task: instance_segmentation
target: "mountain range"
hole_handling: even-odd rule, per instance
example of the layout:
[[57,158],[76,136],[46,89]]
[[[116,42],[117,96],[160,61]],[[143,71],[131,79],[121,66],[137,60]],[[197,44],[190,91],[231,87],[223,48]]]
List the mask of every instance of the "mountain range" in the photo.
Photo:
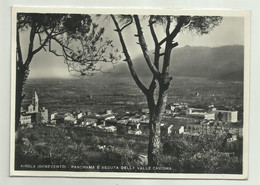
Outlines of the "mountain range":
[[[229,46],[214,47],[188,46],[177,48],[172,50],[171,57],[170,71],[172,76],[180,76],[201,77],[218,80],[224,80],[243,81],[244,61],[244,46],[240,45],[227,45]],[[150,76],[151,73],[142,55],[133,58],[134,65],[136,70],[138,74],[142,77]],[[118,77],[122,77],[131,76],[126,62],[121,62],[116,65],[114,69],[110,69],[110,75]],[[152,57],[152,51],[151,54]]]

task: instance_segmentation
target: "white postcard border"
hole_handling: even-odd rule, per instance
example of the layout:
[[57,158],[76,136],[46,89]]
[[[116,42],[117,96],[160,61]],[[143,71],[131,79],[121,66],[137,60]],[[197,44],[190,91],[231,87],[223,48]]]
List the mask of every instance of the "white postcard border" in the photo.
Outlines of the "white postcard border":
[[[10,176],[25,176],[48,177],[84,177],[107,178],[147,178],[152,179],[156,178],[161,179],[248,179],[248,162],[249,148],[248,144],[249,124],[249,92],[250,88],[249,85],[250,63],[250,20],[251,12],[247,10],[209,9],[164,9],[148,9],[126,8],[101,8],[97,7],[93,8],[54,7],[14,7],[12,9],[12,45],[11,52],[12,50],[11,63],[11,112],[10,123],[11,121],[10,130]],[[244,99],[243,146],[243,174],[194,174],[172,173],[136,173],[114,172],[75,172],[53,171],[28,171],[16,170],[14,169],[15,149],[15,113],[16,71],[16,32],[16,16],[18,12],[31,13],[71,13],[94,14],[135,14],[146,15],[150,14],[165,15],[196,15],[221,16],[244,17],[244,91]]]

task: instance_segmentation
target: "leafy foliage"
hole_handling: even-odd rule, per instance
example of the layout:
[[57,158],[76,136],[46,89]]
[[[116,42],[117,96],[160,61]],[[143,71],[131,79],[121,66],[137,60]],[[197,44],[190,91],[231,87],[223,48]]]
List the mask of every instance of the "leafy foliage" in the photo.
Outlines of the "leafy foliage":
[[[144,167],[148,165],[144,161],[140,160],[139,155],[147,152],[146,146],[148,141],[141,141],[134,137],[128,138],[100,132],[96,133],[81,129],[63,128],[58,127],[54,128],[50,127],[44,127],[39,125],[31,129],[19,130],[19,136],[16,142],[16,168],[21,170],[21,164],[36,165],[64,165],[68,167],[72,165],[110,165],[140,167]],[[176,136],[171,140],[165,142],[162,153],[159,157],[160,161],[158,167],[171,167],[171,172],[180,173],[215,173],[238,174],[242,172],[242,164],[239,157],[235,155],[231,155],[223,150],[223,142],[225,139],[225,135],[208,134],[197,138]],[[107,146],[105,150],[100,150],[98,146]]]
[[[27,13],[18,13],[17,16],[16,45],[16,53],[17,55],[16,62],[16,116],[15,121],[17,130],[20,119],[20,110],[22,101],[25,95],[23,87],[28,77],[30,69],[30,65],[35,55],[42,50],[51,52],[57,56],[64,57],[66,63],[70,72],[75,72],[79,73],[81,77],[91,74],[95,71],[100,70],[95,64],[100,61],[107,62],[113,62],[118,58],[114,55],[118,50],[114,48],[112,41],[105,38],[103,38],[104,28],[100,28],[98,24],[94,23],[90,15],[76,14],[49,14]],[[29,32],[29,43],[27,57],[23,56],[22,49],[23,45],[20,40],[21,32]],[[38,38],[38,43],[34,41]]]
[[[235,174],[242,173],[242,163],[239,155],[232,155],[226,152],[225,151],[226,134],[222,133],[223,134],[210,133],[212,134],[201,135],[197,137],[176,137],[171,141],[166,142],[163,147],[163,152],[165,156],[168,156],[168,158],[163,158],[161,162],[172,166],[176,171],[184,173],[225,173],[229,174],[230,173]],[[178,160],[174,159],[173,156],[177,158]]]

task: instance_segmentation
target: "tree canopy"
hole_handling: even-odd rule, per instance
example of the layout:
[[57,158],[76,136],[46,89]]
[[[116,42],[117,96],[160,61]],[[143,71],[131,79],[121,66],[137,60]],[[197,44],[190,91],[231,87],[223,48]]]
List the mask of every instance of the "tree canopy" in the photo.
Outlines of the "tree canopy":
[[[80,74],[80,76],[85,76],[92,73],[93,71],[100,70],[96,68],[95,64],[100,61],[107,62],[107,61],[112,62],[116,59],[115,54],[117,50],[113,48],[113,41],[103,37],[104,28],[93,22],[92,17],[86,14],[51,14],[29,13],[17,13],[16,45],[16,122],[16,129],[20,119],[20,113],[21,103],[25,95],[23,91],[23,87],[29,74],[29,68],[34,56],[42,50],[55,54],[56,56],[63,57],[65,62],[68,66],[70,72],[76,72]],[[21,41],[21,32],[28,32],[29,36],[29,44],[26,56],[23,56],[22,47],[27,47]],[[114,49],[108,51],[109,47]]]

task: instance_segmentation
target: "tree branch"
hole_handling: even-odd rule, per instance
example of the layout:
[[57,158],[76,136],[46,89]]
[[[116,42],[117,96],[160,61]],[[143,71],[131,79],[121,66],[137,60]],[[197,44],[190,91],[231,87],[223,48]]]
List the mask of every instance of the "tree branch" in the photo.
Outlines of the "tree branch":
[[160,53],[159,56],[162,56],[166,53]]
[[176,27],[174,29],[171,33],[167,38],[166,40],[166,44],[164,56],[163,67],[162,71],[163,77],[163,83],[169,83],[165,81],[167,81],[169,77],[169,69],[171,50],[179,44],[177,42],[173,43],[172,43],[174,38],[176,37],[183,25],[184,21],[182,17],[179,17],[177,23]]
[[170,22],[171,24],[170,16],[167,16],[166,19],[167,19],[166,30],[166,36],[167,38],[170,34]]
[[128,26],[133,23],[133,22],[132,18],[129,22],[130,23],[128,23],[121,28],[120,30],[123,31],[123,29],[124,29]]
[[61,54],[59,54],[54,50],[52,49],[51,44],[51,40],[49,40],[49,52],[50,52],[59,57],[65,56]]
[[171,49],[172,49],[178,46],[178,42],[173,42],[171,45]]
[[117,21],[114,15],[111,14],[111,17],[116,27],[116,30],[119,36],[120,41],[122,46],[123,51],[126,58],[125,60],[127,61],[129,69],[133,78],[137,85],[146,96],[148,94],[148,90],[142,83],[137,75],[137,74],[134,68],[133,63],[127,49],[126,45],[124,41],[123,36],[121,32],[121,30]]
[[154,29],[153,24],[156,22],[154,21],[153,20],[154,16],[150,16],[149,22],[149,26],[151,34],[153,38],[155,45],[157,45],[158,44],[158,40]]
[[158,43],[160,47],[165,41],[166,41],[168,37],[166,37],[163,39]]
[[150,84],[149,89],[150,92],[155,90],[156,86],[156,82],[154,81],[157,79],[153,78]]
[[[170,33],[169,28],[170,30],[170,23],[171,23],[169,19],[167,22],[166,30],[166,34],[167,36],[158,43],[160,46],[166,42],[168,40],[166,39],[171,39],[173,40],[179,32],[183,25],[183,20],[178,21],[178,22],[174,30]],[[171,17],[167,16],[167,20],[168,19]]]
[[47,30],[45,32],[47,36],[46,37],[42,44],[36,49],[32,52],[33,54],[33,55],[40,51],[43,47],[45,47],[47,43],[52,36],[51,34],[53,33],[54,29],[54,27],[49,34]]
[[158,42],[158,39],[155,32],[153,25],[156,22],[154,21],[153,20],[154,16],[151,16],[149,20],[149,23],[150,31],[152,35],[154,42],[155,46],[154,59],[154,64],[158,71],[159,71],[159,59],[161,55],[160,56],[160,51],[161,47]]
[[52,37],[51,40],[53,40],[57,42],[61,47],[72,51],[72,49],[71,49],[67,46],[66,46],[60,41],[55,37]]
[[169,39],[172,41],[177,35],[180,31],[180,30],[182,27],[184,23],[184,21],[182,17],[181,16],[177,22],[177,25],[176,26],[169,36]]
[[139,40],[140,46],[142,50],[144,57],[151,71],[156,78],[160,75],[160,73],[158,69],[156,67],[151,61],[148,51],[148,47],[144,38],[140,22],[138,16],[139,15],[134,15],[135,23],[136,23],[137,33]]
[[32,59],[33,55],[33,46],[36,30],[37,29],[34,21],[32,21],[32,24],[30,32],[29,43],[28,53],[27,58],[24,64],[24,67],[27,68],[28,68],[29,65]]
[[[40,45],[42,45],[42,41],[41,34],[39,33],[37,33],[39,40]],[[46,51],[45,47],[42,48]]]
[[154,94],[156,87],[156,79],[154,76],[149,86],[149,94],[151,106],[154,107],[155,105]]
[[17,37],[16,38],[17,42],[15,43],[17,43],[17,47],[18,61],[19,62],[22,64],[23,58],[22,60],[22,55],[20,41],[20,37],[18,27],[17,29]]
[[189,25],[193,22],[192,21],[191,17],[189,21],[186,25],[182,26],[182,28],[186,28],[190,26]]

